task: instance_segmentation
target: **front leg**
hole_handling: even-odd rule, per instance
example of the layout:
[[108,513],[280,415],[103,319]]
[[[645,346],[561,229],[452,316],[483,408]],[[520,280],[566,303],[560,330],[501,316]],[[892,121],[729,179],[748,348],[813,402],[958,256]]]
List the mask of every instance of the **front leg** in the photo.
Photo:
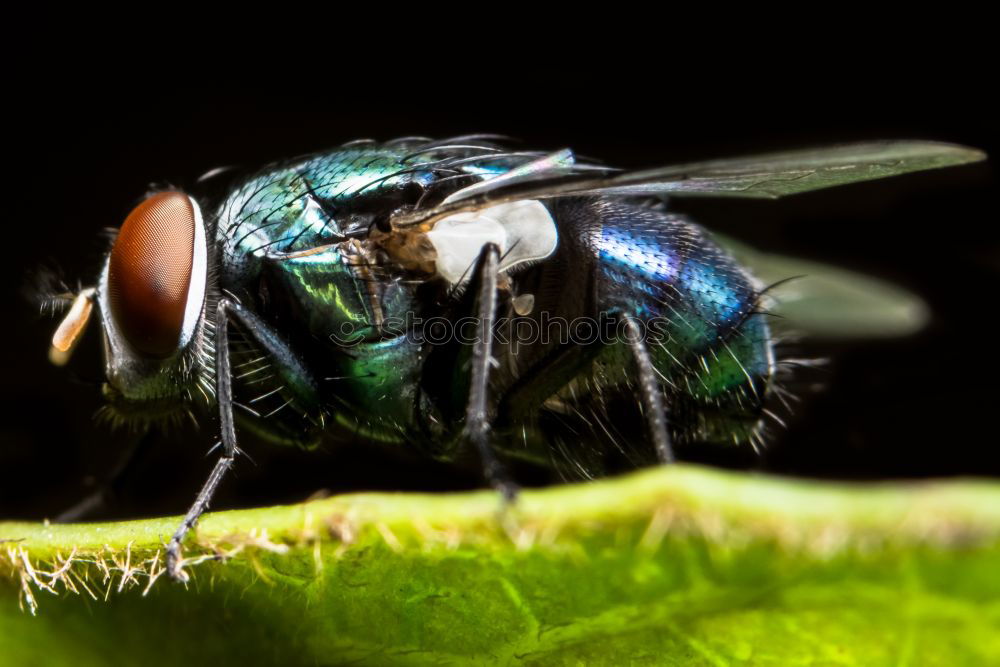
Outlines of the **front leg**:
[[269,325],[236,301],[228,298],[223,298],[219,301],[216,313],[216,382],[221,434],[222,454],[216,464],[191,507],[172,537],[167,547],[167,570],[171,577],[184,583],[189,577],[183,570],[181,555],[181,545],[186,535],[206,510],[219,485],[232,465],[239,450],[234,425],[232,381],[229,347],[229,320],[231,316],[237,319],[263,348],[273,357],[281,372],[289,380],[287,384],[296,396],[307,402],[314,402],[319,392],[312,376],[291,349]]
[[221,443],[223,452],[195,500],[170,540],[168,544],[166,561],[168,574],[176,581],[185,582],[190,578],[183,570],[181,559],[181,542],[207,508],[218,486],[233,463],[237,450],[233,412],[231,371],[229,354],[228,333],[229,326],[228,315],[235,302],[224,298],[219,301],[216,313],[216,362],[215,366],[217,395],[221,430]]

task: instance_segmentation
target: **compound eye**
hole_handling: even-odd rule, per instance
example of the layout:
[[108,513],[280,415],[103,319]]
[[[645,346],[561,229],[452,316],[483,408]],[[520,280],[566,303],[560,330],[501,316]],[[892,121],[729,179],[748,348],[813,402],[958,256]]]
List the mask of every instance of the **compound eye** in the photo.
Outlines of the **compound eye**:
[[151,196],[136,207],[127,217],[119,232],[111,253],[108,271],[108,295],[113,318],[122,335],[138,353],[152,357],[166,357],[178,350],[191,285],[194,260],[197,214],[192,199],[180,192],[163,192]]

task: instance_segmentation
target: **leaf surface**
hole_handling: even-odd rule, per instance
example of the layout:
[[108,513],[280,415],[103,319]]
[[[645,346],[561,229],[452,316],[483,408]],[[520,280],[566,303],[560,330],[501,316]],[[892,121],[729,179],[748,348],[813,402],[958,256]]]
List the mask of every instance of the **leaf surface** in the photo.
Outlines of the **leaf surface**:
[[174,529],[176,518],[103,524],[57,525],[0,522],[0,662],[13,665],[196,664],[463,664],[472,661],[502,664],[843,664],[999,664],[1000,652],[1000,484],[978,480],[883,484],[836,484],[749,475],[678,465],[597,482],[523,493],[514,509],[502,514],[495,494],[354,494],[283,507],[215,513],[204,517],[185,552],[193,582],[186,588],[162,576],[162,544]]

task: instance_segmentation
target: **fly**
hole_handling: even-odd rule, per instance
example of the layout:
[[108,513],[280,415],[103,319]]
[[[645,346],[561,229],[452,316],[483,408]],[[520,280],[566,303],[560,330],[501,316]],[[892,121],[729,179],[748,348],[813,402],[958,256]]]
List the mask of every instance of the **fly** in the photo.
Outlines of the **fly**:
[[697,225],[666,208],[666,197],[703,196],[770,198],[985,159],[983,152],[959,146],[921,141],[876,142],[625,172],[576,158],[569,149],[549,153],[507,150],[495,136],[468,136],[439,141],[411,137],[382,143],[364,140],[225,182],[227,173],[202,179],[192,191],[166,190],[150,194],[125,218],[94,285],[66,298],[68,311],[52,340],[51,359],[65,364],[96,307],[104,346],[107,409],[120,420],[148,425],[180,414],[213,411],[219,416],[221,456],[167,548],[170,576],[184,581],[180,546],[238,456],[237,424],[272,442],[310,447],[324,437],[409,445],[446,461],[469,449],[478,455],[486,480],[510,500],[516,489],[505,468],[505,456],[554,465],[561,456],[584,469],[579,427],[553,436],[554,425],[578,424],[609,449],[620,448],[628,425],[610,418],[612,410],[625,406],[645,430],[644,454],[661,463],[670,463],[677,443],[721,442],[759,446],[764,439],[765,398],[775,391],[774,341],[762,307],[765,289]]

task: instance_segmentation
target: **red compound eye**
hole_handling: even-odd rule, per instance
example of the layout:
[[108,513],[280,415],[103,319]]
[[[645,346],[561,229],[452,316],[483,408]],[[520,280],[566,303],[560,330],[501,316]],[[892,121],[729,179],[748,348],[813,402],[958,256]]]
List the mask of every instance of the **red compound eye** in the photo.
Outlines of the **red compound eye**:
[[179,192],[162,192],[147,198],[128,215],[118,235],[111,253],[108,276],[108,292],[113,318],[121,333],[135,350],[150,357],[167,357],[178,348],[190,286],[194,252],[196,216],[189,197]]

